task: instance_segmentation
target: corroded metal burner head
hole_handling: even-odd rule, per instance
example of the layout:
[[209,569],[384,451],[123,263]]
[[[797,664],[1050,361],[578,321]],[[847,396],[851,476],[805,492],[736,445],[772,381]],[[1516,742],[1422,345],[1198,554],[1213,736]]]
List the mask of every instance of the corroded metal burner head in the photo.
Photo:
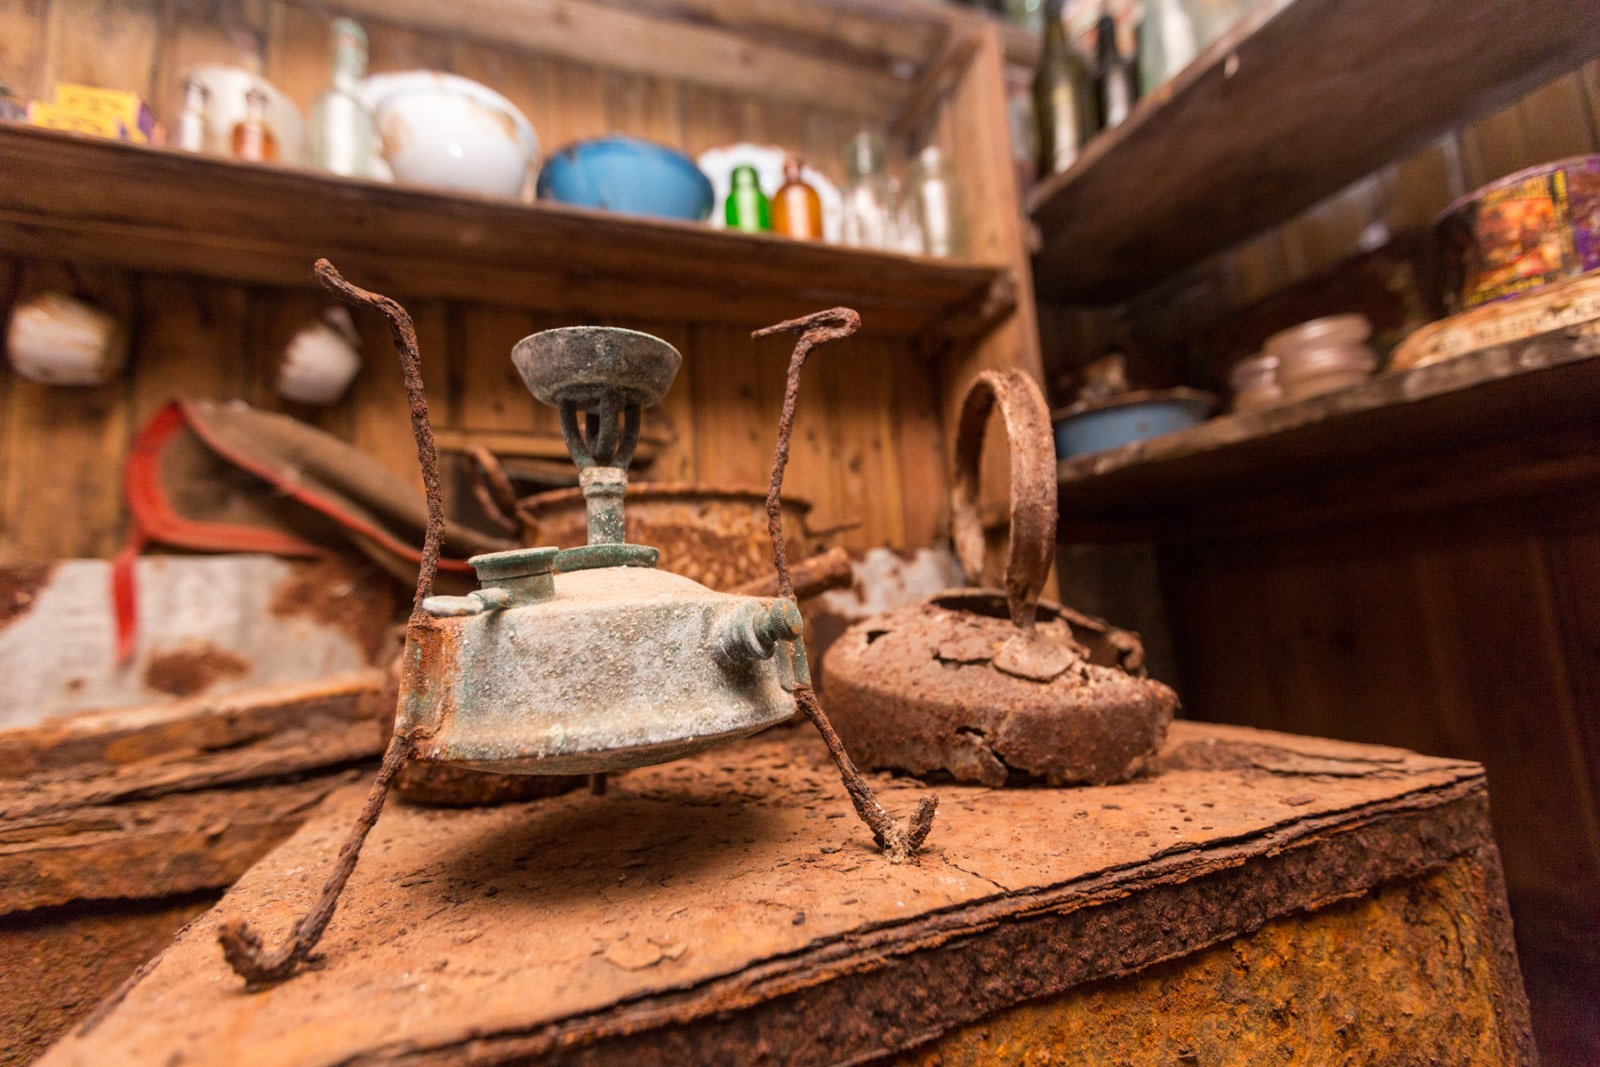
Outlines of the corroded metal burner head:
[[583,326],[547,330],[524,338],[513,347],[512,360],[530,391],[540,401],[558,409],[569,402],[586,411],[595,411],[608,397],[625,406],[649,407],[662,401],[681,364],[681,356],[673,346],[652,335],[622,328]]
[[624,498],[627,471],[639,438],[642,408],[659,403],[670,386],[682,361],[675,347],[652,335],[614,327],[571,327],[544,331],[522,339],[513,349],[512,360],[535,399],[558,409],[565,443],[580,472],[580,482],[588,508],[588,549],[573,550],[557,564],[563,569],[617,565],[654,566],[657,558],[625,545]]

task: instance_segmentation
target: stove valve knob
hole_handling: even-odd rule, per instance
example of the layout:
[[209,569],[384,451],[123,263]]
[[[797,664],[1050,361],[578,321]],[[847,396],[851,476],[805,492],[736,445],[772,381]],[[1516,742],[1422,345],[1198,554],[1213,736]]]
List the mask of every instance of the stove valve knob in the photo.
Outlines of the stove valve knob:
[[778,641],[792,641],[800,637],[803,630],[803,622],[797,605],[790,599],[776,599],[766,603],[756,600],[748,600],[738,605],[724,617],[717,634],[717,643],[724,654],[733,660],[767,659],[773,655]]

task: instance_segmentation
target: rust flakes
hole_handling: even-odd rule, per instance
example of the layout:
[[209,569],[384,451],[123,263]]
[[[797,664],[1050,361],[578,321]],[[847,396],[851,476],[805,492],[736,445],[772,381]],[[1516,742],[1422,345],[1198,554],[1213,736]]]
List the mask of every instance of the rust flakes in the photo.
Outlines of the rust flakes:
[[30,610],[37,595],[49,582],[55,568],[54,563],[11,564],[0,568],[0,630]]
[[197,643],[153,655],[145,669],[144,684],[149,689],[179,697],[186,697],[203,693],[223,681],[247,675],[251,671],[252,663],[236,653],[205,643]]
[[306,617],[317,623],[346,635],[362,652],[369,664],[380,663],[390,648],[390,629],[396,606],[388,577],[371,565],[340,558],[328,558],[295,565],[294,573],[276,588],[270,607],[271,614],[279,618]]

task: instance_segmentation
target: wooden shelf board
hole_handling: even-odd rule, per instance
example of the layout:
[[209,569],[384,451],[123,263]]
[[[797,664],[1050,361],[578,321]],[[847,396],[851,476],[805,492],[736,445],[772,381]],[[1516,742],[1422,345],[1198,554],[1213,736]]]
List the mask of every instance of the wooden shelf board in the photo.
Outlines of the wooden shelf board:
[[[1189,429],[1107,451],[1059,461],[1058,480],[1064,535],[1073,538],[1122,537],[1165,528],[1179,533],[1192,514],[1226,508],[1253,495],[1299,491],[1359,471],[1362,477],[1424,455],[1451,457],[1480,442],[1522,439],[1594,421],[1593,405],[1600,401],[1600,354],[1586,354],[1579,345],[1549,340],[1474,353],[1428,367],[1380,375],[1349,389],[1265,410],[1221,416]],[[1493,470],[1471,471],[1469,463],[1459,473],[1463,479],[1489,478]]]
[[1133,296],[1203,258],[1286,219],[1453,126],[1485,113],[1600,52],[1600,18],[1581,0],[1270,0],[1212,46],[1184,71],[1137,106],[1127,122],[1093,141],[1072,169],[1041,182],[1029,196],[1029,208],[1044,237],[1034,271],[1041,297],[1067,303],[1111,303]]
[[861,312],[866,333],[889,337],[977,331],[1009,309],[1016,282],[1009,269],[714,230],[707,226],[427,190],[106,141],[0,122],[0,253],[271,285],[310,286],[314,259],[324,255],[360,285],[401,296],[479,301],[605,318],[661,318],[760,324],[845,303]]

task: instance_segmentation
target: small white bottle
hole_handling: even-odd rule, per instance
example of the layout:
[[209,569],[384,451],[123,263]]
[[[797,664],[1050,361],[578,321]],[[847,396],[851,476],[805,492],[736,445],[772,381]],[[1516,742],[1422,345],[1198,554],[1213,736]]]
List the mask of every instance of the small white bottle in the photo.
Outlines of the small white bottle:
[[208,149],[207,126],[207,111],[209,103],[209,91],[198,78],[191,77],[186,81],[183,108],[177,124],[176,147],[186,151],[203,152]]

